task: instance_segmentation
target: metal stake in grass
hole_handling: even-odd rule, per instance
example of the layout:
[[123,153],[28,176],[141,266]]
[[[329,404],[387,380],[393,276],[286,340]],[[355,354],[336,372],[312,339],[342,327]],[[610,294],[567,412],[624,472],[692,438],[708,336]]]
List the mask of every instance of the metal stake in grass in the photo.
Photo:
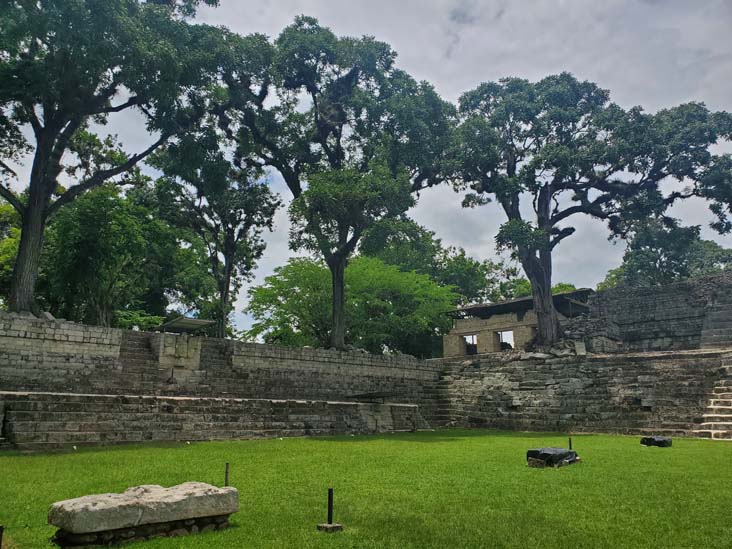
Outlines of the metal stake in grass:
[[322,523],[317,525],[317,530],[329,533],[340,531],[344,528],[341,524],[333,523],[333,495],[334,491],[333,488],[329,488],[328,493],[327,523]]
[[573,450],[572,442],[572,438],[570,435],[569,440],[569,450]]
[[0,548],[2,548],[2,543],[4,530],[4,526],[0,525]]
[[225,482],[224,486],[226,487],[229,486],[229,480],[230,464],[227,462],[226,461],[225,468]]

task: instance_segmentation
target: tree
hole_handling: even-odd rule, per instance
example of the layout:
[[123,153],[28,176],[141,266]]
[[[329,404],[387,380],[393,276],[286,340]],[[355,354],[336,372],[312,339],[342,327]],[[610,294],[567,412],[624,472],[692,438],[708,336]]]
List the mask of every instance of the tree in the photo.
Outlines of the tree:
[[[383,163],[389,170],[391,179],[401,178],[404,173],[409,177],[411,191],[416,191],[442,181],[441,165],[451,134],[455,108],[440,98],[429,84],[416,81],[394,66],[395,52],[386,44],[369,37],[338,37],[311,17],[300,16],[275,39],[272,52],[262,53],[262,58],[271,55],[269,78],[262,80],[258,91],[243,95],[235,93],[243,83],[235,77],[227,82],[233,98],[241,97],[242,102],[222,115],[222,125],[237,142],[237,157],[247,159],[257,157],[261,165],[278,170],[295,198],[299,198],[313,177],[322,177],[327,172],[345,174],[347,181],[359,182],[358,173],[368,178],[374,162]],[[328,262],[337,270],[334,280],[340,280],[344,265],[340,256],[352,252],[352,246],[337,252]],[[342,312],[335,311],[333,342],[342,347]],[[343,288],[335,288],[334,304],[343,302]],[[274,101],[270,90],[276,90],[277,96]]]
[[[10,164],[30,148],[34,156],[27,186],[27,200],[23,200],[7,186],[0,183],[0,195],[18,211],[22,222],[21,240],[13,274],[9,301],[12,311],[35,310],[34,294],[45,226],[53,214],[85,192],[106,182],[125,183],[137,164],[165,142],[192,127],[203,114],[219,103],[215,87],[224,67],[230,69],[239,57],[238,41],[220,28],[189,24],[184,17],[193,13],[197,0],[143,2],[136,0],[50,0],[44,1],[12,0],[4,2],[0,20],[0,130],[0,168],[6,180],[15,174]],[[124,152],[113,136],[99,137],[96,132],[113,113],[134,111],[143,118],[152,143],[132,155]],[[76,183],[57,195],[61,177]],[[33,146],[24,137],[30,133]]]
[[[501,227],[496,239],[499,247],[511,250],[521,264],[531,284],[534,307],[538,320],[537,344],[550,345],[560,337],[561,331],[552,299],[552,253],[558,244],[576,231],[565,223],[574,215],[583,214],[607,221],[611,232],[622,232],[626,222],[663,210],[672,202],[696,192],[676,191],[664,194],[660,186],[667,180],[682,181],[694,187],[707,178],[706,172],[716,161],[709,149],[722,137],[724,116],[711,113],[701,104],[691,103],[649,114],[636,107],[627,111],[609,102],[609,93],[590,82],[581,82],[565,72],[533,83],[515,77],[482,84],[459,99],[463,118],[458,134],[454,157],[458,189],[471,189],[463,204],[471,207],[496,199],[508,219]],[[533,220],[524,216],[532,211]]]
[[262,256],[265,246],[262,236],[263,229],[272,229],[273,215],[281,203],[265,183],[259,180],[261,170],[246,165],[242,170],[231,165],[225,154],[223,137],[211,126],[207,126],[199,132],[192,134],[169,146],[164,153],[156,156],[153,163],[167,175],[158,182],[159,201],[167,205],[163,213],[174,225],[190,230],[204,242],[210,266],[209,271],[217,286],[216,337],[225,337],[232,308],[232,296],[236,296],[243,282],[250,279],[257,260]]
[[691,278],[718,273],[732,267],[732,250],[723,248],[713,241],[700,239],[700,226],[682,227],[674,220],[658,220],[652,219],[633,226],[622,263],[619,267],[608,272],[605,280],[598,285],[598,289],[606,289],[620,285],[638,287],[663,285]]
[[463,248],[445,247],[435,234],[406,217],[386,219],[376,224],[365,233],[359,248],[360,253],[380,259],[386,263],[397,266],[404,271],[413,271],[430,276],[435,282],[445,286],[453,286],[460,295],[460,304],[503,300],[513,296],[507,293],[513,279],[517,276],[517,269],[504,261],[480,261],[468,256]]
[[[451,328],[451,320],[445,313],[453,308],[457,298],[452,289],[438,285],[425,275],[402,271],[375,258],[359,256],[351,261],[346,269],[349,300],[346,305],[346,341],[350,344],[377,353],[397,351],[427,358],[440,354],[440,336]],[[252,338],[262,337],[266,342],[284,345],[325,347],[329,345],[330,333],[330,276],[327,267],[321,262],[303,258],[292,258],[285,266],[275,269],[275,274],[265,279],[265,283],[251,289],[249,311],[256,320],[247,335]]]
[[58,212],[48,228],[39,281],[39,296],[53,312],[71,320],[106,326],[115,325],[127,326],[134,322],[142,327],[159,324],[170,304],[169,298],[176,290],[185,295],[192,288],[182,288],[178,283],[180,273],[201,264],[201,258],[193,256],[190,249],[180,249],[175,231],[132,199],[121,195],[118,186],[107,184],[85,194],[68,207]]
[[402,215],[413,203],[410,183],[406,175],[394,177],[384,164],[375,164],[368,173],[349,168],[312,174],[307,189],[292,202],[290,209],[293,225],[291,229],[291,244],[294,249],[304,248],[322,254],[331,273],[332,287],[332,317],[331,346],[341,350],[345,344],[345,269],[350,256],[354,251],[363,232],[381,220]]

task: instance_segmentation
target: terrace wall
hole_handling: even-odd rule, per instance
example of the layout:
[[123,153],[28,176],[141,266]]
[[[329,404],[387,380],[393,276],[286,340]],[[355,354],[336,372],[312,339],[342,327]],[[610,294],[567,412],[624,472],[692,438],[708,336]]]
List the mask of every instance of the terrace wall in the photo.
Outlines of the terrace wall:
[[0,392],[0,419],[5,427],[3,435],[14,448],[39,450],[74,445],[136,443],[151,441],[193,441],[353,433],[362,434],[390,431],[412,430],[426,426],[416,405],[310,401],[218,398],[99,395],[43,393]]
[[703,422],[703,417],[715,386],[728,375],[732,364],[732,352],[719,350],[691,351],[585,356],[575,356],[520,360],[518,356],[489,355],[459,362],[444,361],[450,369],[443,381],[447,388],[451,424],[457,426],[520,430],[579,432],[653,433],[690,434]]
[[426,418],[436,414],[435,391],[442,367],[407,356],[378,356],[365,353],[282,347],[209,338],[138,332],[89,326],[63,321],[50,321],[0,313],[0,391],[23,391],[65,393],[226,397],[245,399],[294,399],[328,401],[355,401],[386,400],[392,402],[419,404]]

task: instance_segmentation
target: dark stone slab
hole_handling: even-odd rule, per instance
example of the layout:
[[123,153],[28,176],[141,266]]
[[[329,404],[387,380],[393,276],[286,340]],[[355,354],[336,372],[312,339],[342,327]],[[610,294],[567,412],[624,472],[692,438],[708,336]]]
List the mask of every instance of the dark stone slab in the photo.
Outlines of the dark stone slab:
[[659,436],[652,436],[648,437],[642,437],[640,443],[644,446],[668,447],[672,447],[672,439],[667,437]]
[[550,447],[548,448],[531,449],[527,451],[527,463],[533,467],[558,467],[575,463],[580,459],[575,451],[562,448],[556,448]]

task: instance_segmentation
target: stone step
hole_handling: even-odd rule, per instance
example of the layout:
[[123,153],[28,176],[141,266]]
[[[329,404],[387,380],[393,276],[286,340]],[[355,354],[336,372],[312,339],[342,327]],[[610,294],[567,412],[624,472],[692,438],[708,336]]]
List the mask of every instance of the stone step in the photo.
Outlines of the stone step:
[[721,431],[705,429],[700,429],[698,430],[693,430],[692,434],[697,437],[715,440],[728,440],[732,441],[732,430],[725,431]]
[[729,387],[715,387],[712,392],[711,398],[732,399],[732,392]]
[[721,431],[728,430],[732,431],[732,421],[715,421],[711,422],[703,422],[699,424],[700,429],[704,430],[708,430]]
[[719,411],[717,412],[712,412],[703,414],[702,417],[705,422],[732,422],[732,412],[726,413],[723,411]]
[[732,406],[732,399],[715,398],[711,398],[708,406],[710,407],[723,406],[723,407]]

